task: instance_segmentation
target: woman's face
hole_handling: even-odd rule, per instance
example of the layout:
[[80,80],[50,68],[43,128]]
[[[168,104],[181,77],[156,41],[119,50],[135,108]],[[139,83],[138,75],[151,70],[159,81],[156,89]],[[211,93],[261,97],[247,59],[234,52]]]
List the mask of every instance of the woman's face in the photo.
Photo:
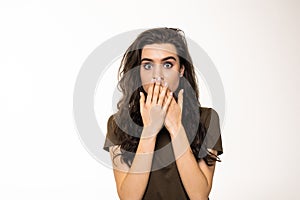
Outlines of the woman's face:
[[140,74],[143,87],[146,92],[148,91],[148,88],[152,78],[157,78],[155,79],[161,78],[161,84],[167,83],[170,90],[174,92],[177,88],[179,84],[180,75],[183,75],[184,71],[184,65],[180,69],[179,59],[175,46],[172,44],[166,43],[161,44],[157,44],[145,45],[143,49],[142,48],[141,63]]

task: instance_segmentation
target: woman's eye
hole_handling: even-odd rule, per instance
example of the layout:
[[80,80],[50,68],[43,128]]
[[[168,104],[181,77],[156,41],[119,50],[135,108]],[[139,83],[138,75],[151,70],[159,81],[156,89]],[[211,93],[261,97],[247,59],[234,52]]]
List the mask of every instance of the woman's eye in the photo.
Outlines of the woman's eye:
[[174,65],[172,63],[166,62],[165,64],[164,62],[164,67],[166,68],[170,68]]
[[147,70],[151,69],[152,65],[149,63],[145,63],[147,64],[143,64],[143,67]]

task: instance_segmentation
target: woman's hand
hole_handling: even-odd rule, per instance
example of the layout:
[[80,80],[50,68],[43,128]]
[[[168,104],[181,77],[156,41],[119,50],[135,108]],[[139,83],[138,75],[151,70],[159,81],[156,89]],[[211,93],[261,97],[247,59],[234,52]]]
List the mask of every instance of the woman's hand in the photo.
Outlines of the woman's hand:
[[146,128],[150,131],[146,131],[151,135],[143,135],[140,137],[149,137],[156,136],[161,129],[164,123],[167,111],[171,101],[173,97],[171,93],[166,94],[167,90],[167,84],[165,84],[160,92],[160,86],[161,84],[159,79],[155,82],[153,81],[148,89],[146,103],[144,94],[140,91],[140,111],[142,118],[144,126],[144,128]]
[[178,101],[177,103],[173,96],[172,99],[172,100],[168,109],[167,112],[164,124],[165,124],[165,126],[171,135],[171,137],[174,137],[176,135],[180,128],[182,124],[182,114],[183,96],[183,90],[182,88],[179,92],[178,97]]

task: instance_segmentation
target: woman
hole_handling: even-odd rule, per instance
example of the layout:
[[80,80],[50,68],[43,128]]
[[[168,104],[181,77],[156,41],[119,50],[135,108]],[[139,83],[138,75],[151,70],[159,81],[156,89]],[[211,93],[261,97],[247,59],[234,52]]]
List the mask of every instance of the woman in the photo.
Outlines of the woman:
[[211,108],[200,107],[199,94],[194,68],[183,32],[179,29],[167,28],[155,28],[142,32],[126,51],[123,57],[119,71],[120,78],[118,86],[124,95],[118,103],[118,112],[110,117],[107,124],[107,134],[104,149],[110,152],[114,168],[114,175],[118,194],[121,199],[171,199],[208,199],[211,190],[216,161],[220,161],[218,156],[223,153],[218,114]]

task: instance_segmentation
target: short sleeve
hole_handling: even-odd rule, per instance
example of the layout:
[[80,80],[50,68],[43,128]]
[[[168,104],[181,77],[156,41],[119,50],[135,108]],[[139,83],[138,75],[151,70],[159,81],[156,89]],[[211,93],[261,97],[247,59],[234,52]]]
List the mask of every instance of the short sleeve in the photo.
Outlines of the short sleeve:
[[207,121],[207,131],[205,139],[206,141],[207,148],[217,150],[217,155],[221,155],[223,152],[222,140],[221,135],[220,125],[218,113],[212,108],[209,108],[210,113]]
[[117,136],[114,131],[114,127],[116,126],[114,119],[114,115],[111,115],[108,120],[107,125],[107,132],[103,148],[104,150],[109,151],[109,147],[112,146],[120,144],[120,142],[118,140]]

